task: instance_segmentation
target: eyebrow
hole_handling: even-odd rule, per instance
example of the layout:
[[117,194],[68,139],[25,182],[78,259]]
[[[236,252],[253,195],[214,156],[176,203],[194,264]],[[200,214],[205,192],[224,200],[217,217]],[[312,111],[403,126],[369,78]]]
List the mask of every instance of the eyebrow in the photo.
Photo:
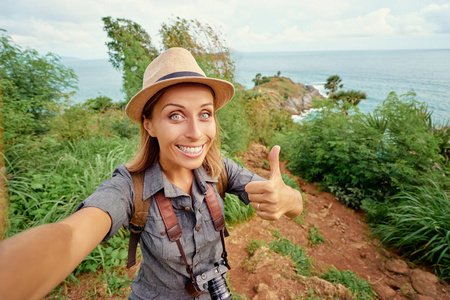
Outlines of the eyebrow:
[[[169,103],[165,105],[162,109],[162,110],[169,106],[173,106],[185,109],[185,106],[177,104],[171,103]],[[203,104],[202,103],[201,107],[212,106],[213,106],[213,103],[211,102]]]

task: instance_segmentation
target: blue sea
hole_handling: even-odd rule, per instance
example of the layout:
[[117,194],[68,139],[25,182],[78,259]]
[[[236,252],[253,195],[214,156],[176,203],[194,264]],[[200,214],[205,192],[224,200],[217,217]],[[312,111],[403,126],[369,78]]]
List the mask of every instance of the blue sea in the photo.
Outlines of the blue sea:
[[[422,102],[426,102],[436,120],[443,121],[450,119],[450,50],[390,50],[388,51],[339,51],[305,52],[260,52],[256,53],[240,52],[233,52],[236,68],[236,81],[248,88],[254,87],[252,80],[258,72],[265,76],[272,76],[281,71],[281,76],[290,77],[293,81],[314,86],[324,94],[323,86],[329,76],[336,74],[340,76],[345,89],[361,90],[367,94],[367,99],[358,104],[362,112],[370,112],[387,97],[390,92],[394,91],[400,95],[412,90],[417,94],[416,99]],[[115,100],[124,100],[124,95],[121,91],[121,74],[113,68],[107,60],[89,60],[65,59],[61,61],[66,65],[73,68],[79,78],[79,88],[73,102],[80,102],[102,95],[110,97]]]

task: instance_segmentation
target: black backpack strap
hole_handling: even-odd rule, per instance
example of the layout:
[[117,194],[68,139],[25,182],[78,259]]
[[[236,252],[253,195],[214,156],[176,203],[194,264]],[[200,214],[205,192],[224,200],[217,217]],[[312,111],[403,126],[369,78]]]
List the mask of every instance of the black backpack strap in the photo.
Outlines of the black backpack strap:
[[132,217],[129,223],[130,235],[128,253],[127,269],[136,264],[136,258],[137,246],[139,242],[141,234],[145,226],[147,216],[151,200],[150,198],[143,201],[143,189],[145,174],[145,172],[141,172],[139,173],[132,173],[131,175],[132,177],[135,195],[133,205],[133,212]]

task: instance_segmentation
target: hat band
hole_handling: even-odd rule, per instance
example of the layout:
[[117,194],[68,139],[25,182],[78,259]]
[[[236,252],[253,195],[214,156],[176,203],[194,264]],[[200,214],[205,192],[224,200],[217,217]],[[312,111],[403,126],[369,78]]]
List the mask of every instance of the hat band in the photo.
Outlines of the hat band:
[[202,74],[194,72],[186,71],[179,71],[181,72],[177,72],[171,73],[160,78],[155,82],[158,82],[164,80],[171,79],[175,78],[192,76],[197,77],[206,77],[202,75]]

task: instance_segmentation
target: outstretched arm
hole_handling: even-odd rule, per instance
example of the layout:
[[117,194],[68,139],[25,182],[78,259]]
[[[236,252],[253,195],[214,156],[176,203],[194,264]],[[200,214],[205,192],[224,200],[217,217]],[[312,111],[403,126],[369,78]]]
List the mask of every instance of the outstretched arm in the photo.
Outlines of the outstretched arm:
[[80,210],[61,222],[39,226],[25,231],[0,242],[0,299],[39,299],[43,297],[67,277],[84,258],[98,245],[108,232],[111,226],[111,220],[108,214],[97,208],[89,207]]
[[279,159],[280,147],[275,145],[269,153],[270,177],[268,181],[255,181],[248,183],[245,189],[248,194],[253,206],[257,211],[257,215],[264,219],[271,220],[276,220],[285,215],[290,218],[293,218],[299,215],[303,209],[303,200],[300,192],[286,185],[282,179],[279,164]]

